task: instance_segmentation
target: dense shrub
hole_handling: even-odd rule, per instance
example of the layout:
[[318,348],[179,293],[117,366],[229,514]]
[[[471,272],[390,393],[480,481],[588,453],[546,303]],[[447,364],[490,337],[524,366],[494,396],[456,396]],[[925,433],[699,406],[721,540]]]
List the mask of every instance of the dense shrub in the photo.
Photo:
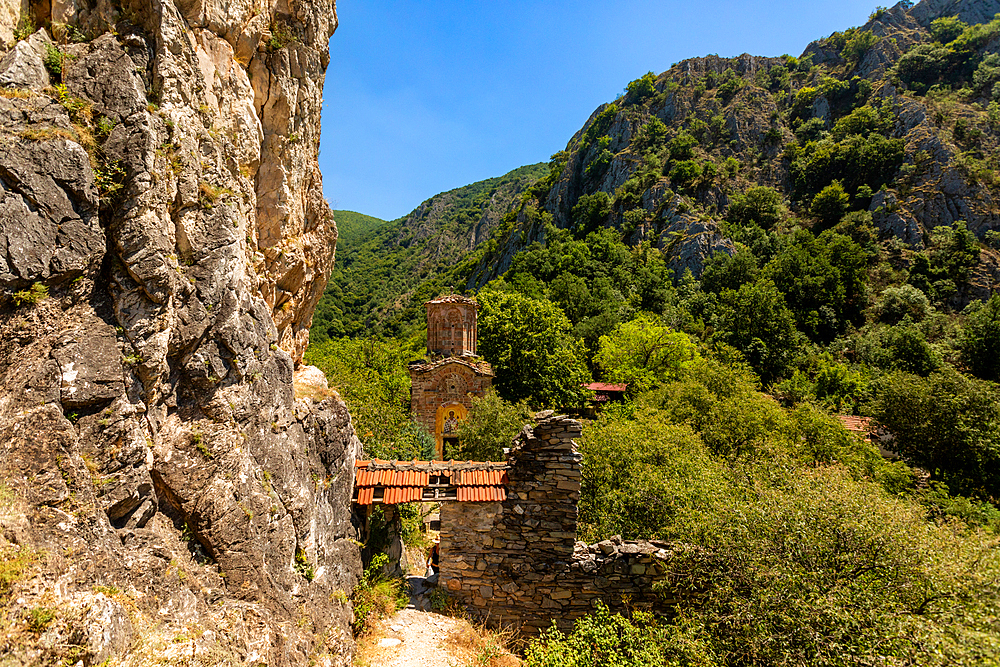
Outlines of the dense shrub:
[[1000,383],[1000,295],[995,294],[986,302],[973,302],[964,313],[966,317],[959,344],[962,361],[974,375],[982,379]]
[[889,376],[878,394],[874,415],[894,435],[893,448],[933,473],[954,491],[996,502],[1000,497],[1000,389],[994,384],[964,377],[953,369],[946,368],[925,378],[902,372]]
[[781,220],[782,212],[782,199],[780,193],[770,187],[764,186],[751,188],[744,193],[733,196],[727,213],[727,219],[737,224],[744,225],[755,223],[764,229],[770,229]]

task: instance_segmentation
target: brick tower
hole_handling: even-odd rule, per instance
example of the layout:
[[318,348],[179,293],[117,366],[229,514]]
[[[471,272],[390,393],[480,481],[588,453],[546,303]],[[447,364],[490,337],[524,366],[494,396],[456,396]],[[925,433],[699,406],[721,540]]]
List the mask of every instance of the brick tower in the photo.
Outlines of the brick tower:
[[453,294],[429,301],[425,304],[428,324],[427,351],[432,360],[428,363],[416,362],[409,366],[411,381],[411,413],[435,438],[437,459],[443,459],[445,445],[457,445],[457,423],[466,417],[473,396],[482,397],[492,384],[493,374],[489,364],[476,357],[477,323],[477,303],[471,298]]

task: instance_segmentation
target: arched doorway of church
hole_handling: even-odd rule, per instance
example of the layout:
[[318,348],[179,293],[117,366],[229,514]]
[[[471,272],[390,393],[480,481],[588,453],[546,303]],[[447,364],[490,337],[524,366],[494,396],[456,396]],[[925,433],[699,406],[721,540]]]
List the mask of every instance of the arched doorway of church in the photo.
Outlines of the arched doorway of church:
[[449,451],[453,451],[458,444],[458,423],[467,417],[467,408],[459,402],[448,402],[439,407],[436,414],[435,424],[436,456],[437,460],[443,460],[446,447]]

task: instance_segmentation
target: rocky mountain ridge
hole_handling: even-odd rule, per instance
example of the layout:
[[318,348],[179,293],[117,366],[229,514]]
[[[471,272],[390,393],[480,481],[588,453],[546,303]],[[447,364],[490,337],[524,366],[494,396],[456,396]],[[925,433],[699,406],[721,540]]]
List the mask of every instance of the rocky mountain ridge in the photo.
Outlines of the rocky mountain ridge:
[[[810,44],[799,58],[761,58],[745,54],[736,58],[705,57],[686,60],[660,75],[631,83],[624,96],[597,109],[563,152],[554,157],[552,182],[533,207],[551,216],[551,224],[565,229],[578,223],[580,198],[606,193],[608,207],[599,224],[619,228],[630,245],[647,240],[666,252],[678,278],[686,268],[699,275],[706,259],[716,252],[736,252],[721,226],[734,196],[754,186],[770,186],[784,194],[791,209],[808,213],[809,194],[796,186],[790,145],[797,147],[796,129],[804,122],[816,118],[827,132],[851,104],[851,98],[890,105],[897,120],[888,135],[904,141],[904,160],[867,205],[879,231],[919,250],[930,229],[962,220],[980,237],[1000,226],[992,180],[982,179],[968,159],[971,147],[979,156],[995,155],[996,129],[985,113],[990,94],[943,102],[905,94],[895,67],[912,46],[930,41],[927,29],[935,19],[952,16],[978,24],[1000,12],[1000,2],[978,1],[903,3],[874,12],[866,25]],[[519,250],[545,238],[544,223],[524,205],[517,212],[518,225],[495,253],[482,258],[466,285],[472,289],[503,273]],[[700,168],[698,174],[668,173],[677,162],[667,144],[678,136],[693,136],[695,145],[681,151]],[[1000,273],[995,256],[984,252],[975,299],[987,296]],[[974,127],[975,147],[955,136],[951,124]],[[996,37],[978,47],[981,53],[996,53]],[[851,38],[857,53],[845,51]],[[949,106],[947,121],[938,106]]]
[[112,657],[120,664],[350,664],[352,649],[348,595],[361,571],[349,513],[354,461],[359,445],[346,408],[301,361],[313,312],[333,262],[337,228],[322,194],[317,159],[323,77],[337,20],[333,1],[244,4],[81,1],[0,7],[0,34],[13,42],[0,60],[0,248],[0,437],[2,441],[0,546],[7,571],[0,642],[7,664],[100,664]]
[[[712,255],[737,253],[739,241],[732,228],[733,204],[755,188],[766,187],[778,192],[784,223],[812,225],[812,199],[832,180],[844,181],[848,173],[803,173],[816,149],[840,159],[843,153],[877,151],[892,146],[893,159],[879,164],[884,173],[866,175],[871,194],[849,191],[850,209],[870,212],[882,244],[900,256],[903,267],[927,247],[933,228],[963,222],[984,244],[971,280],[954,299],[955,308],[989,295],[1000,282],[1000,257],[985,235],[998,232],[997,152],[1000,111],[992,110],[992,91],[974,82],[976,66],[999,49],[991,20],[1000,10],[996,0],[926,0],[875,9],[867,23],[810,43],[799,57],[709,56],[687,59],[658,75],[652,73],[629,84],[620,98],[599,107],[549,164],[549,173],[524,186],[507,208],[495,211],[499,221],[447,266],[430,269],[411,293],[409,304],[372,295],[340,311],[361,322],[371,313],[413,308],[417,300],[444,284],[474,291],[507,271],[517,255],[536,242],[546,244],[550,229],[569,229],[580,239],[594,229],[614,228],[631,247],[645,242],[662,251],[677,281],[689,270],[696,279]],[[939,19],[963,21],[975,27],[973,41],[963,47],[964,64],[940,71],[930,85],[911,80],[908,73],[937,41],[931,25]],[[891,125],[868,147],[833,132],[837,121],[862,106],[883,109],[892,116]],[[417,219],[421,239],[440,233],[441,219],[421,216],[441,194],[410,215],[395,242],[415,238],[412,226]],[[356,336],[335,324],[328,330]],[[336,323],[340,315],[335,308],[328,319]],[[980,77],[991,77],[988,62]]]

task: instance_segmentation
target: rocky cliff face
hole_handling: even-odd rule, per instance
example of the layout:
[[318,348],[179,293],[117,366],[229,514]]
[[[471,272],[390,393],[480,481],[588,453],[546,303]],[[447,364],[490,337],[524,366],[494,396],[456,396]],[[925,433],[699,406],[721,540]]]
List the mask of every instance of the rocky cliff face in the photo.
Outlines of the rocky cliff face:
[[[934,19],[953,16],[972,24],[988,22],[1000,11],[999,0],[924,0],[918,4],[902,3],[875,11],[865,25],[809,44],[800,57],[769,58],[744,55],[735,58],[705,57],[686,60],[649,80],[648,90],[637,79],[621,97],[597,109],[552,164],[557,173],[545,195],[534,202],[518,202],[517,226],[496,238],[497,250],[484,256],[471,273],[465,288],[475,289],[506,271],[515,255],[546,234],[529,207],[545,212],[557,227],[573,228],[583,216],[576,207],[587,198],[606,195],[604,210],[590,200],[591,211],[600,209],[600,225],[618,229],[629,244],[648,241],[661,250],[679,279],[688,268],[698,277],[707,259],[718,252],[732,254],[737,247],[723,225],[734,197],[757,185],[774,188],[795,215],[808,220],[811,195],[796,182],[795,158],[809,142],[827,136],[835,121],[864,103],[890,109],[896,121],[886,136],[903,142],[903,163],[885,178],[885,189],[871,196],[869,210],[882,240],[893,238],[919,251],[933,228],[962,221],[981,239],[1000,228],[994,158],[999,139],[992,87],[973,85],[972,69],[999,48],[995,37],[979,46],[967,72],[951,71],[945,79],[941,96],[917,94],[900,81],[899,63],[915,46],[931,47],[934,41],[928,27]],[[985,250],[971,286],[954,299],[956,308],[996,291],[997,258]],[[673,143],[680,137],[695,140],[690,147]]]
[[215,0],[109,3],[104,0],[45,0],[24,8],[0,2],[0,37],[18,38],[0,61],[0,376],[0,495],[1,557],[14,582],[1,590],[7,614],[0,620],[0,650],[17,664],[47,664],[69,659],[95,665],[114,655],[128,664],[149,664],[156,659],[188,664],[347,664],[352,648],[347,597],[361,569],[348,509],[357,443],[345,406],[313,383],[296,382],[312,315],[333,261],[336,227],[323,197],[317,164],[323,75],[328,62],[327,43],[337,24],[334,2],[225,3]]

